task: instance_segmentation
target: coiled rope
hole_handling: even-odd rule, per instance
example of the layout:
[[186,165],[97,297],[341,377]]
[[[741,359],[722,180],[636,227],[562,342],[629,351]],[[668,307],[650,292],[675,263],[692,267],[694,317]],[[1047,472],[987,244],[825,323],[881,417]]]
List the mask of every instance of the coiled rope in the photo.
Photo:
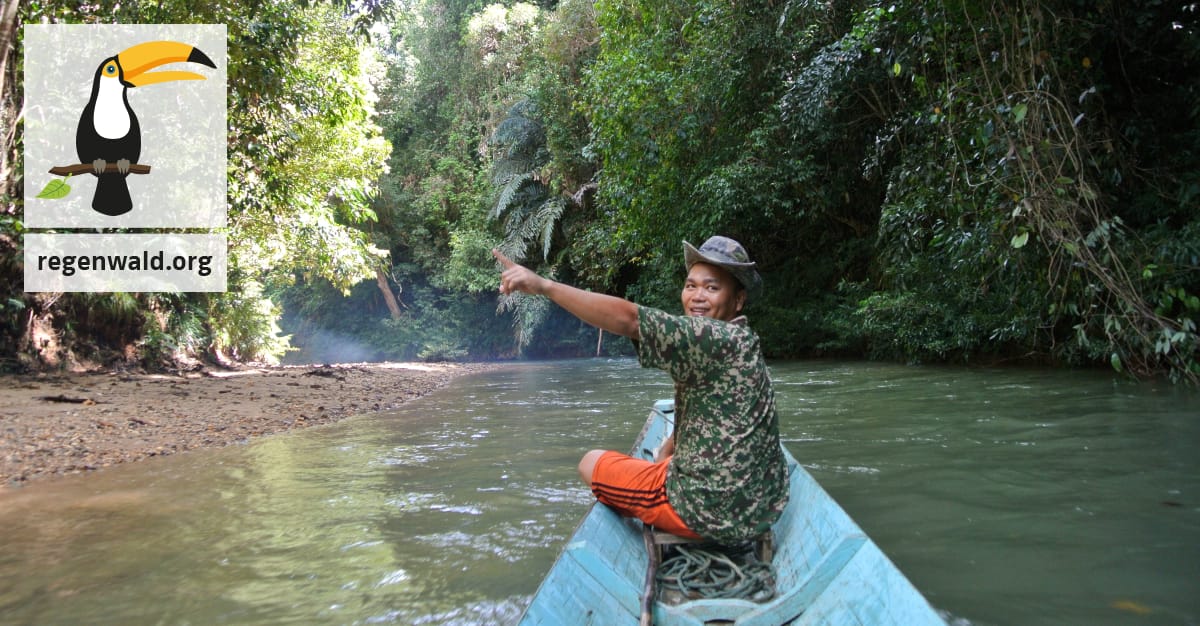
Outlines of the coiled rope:
[[660,598],[666,600],[677,593],[683,601],[698,599],[722,599],[735,598],[764,603],[775,595],[775,577],[772,567],[758,558],[752,541],[738,546],[717,546],[709,544],[680,544],[671,546],[657,572]]

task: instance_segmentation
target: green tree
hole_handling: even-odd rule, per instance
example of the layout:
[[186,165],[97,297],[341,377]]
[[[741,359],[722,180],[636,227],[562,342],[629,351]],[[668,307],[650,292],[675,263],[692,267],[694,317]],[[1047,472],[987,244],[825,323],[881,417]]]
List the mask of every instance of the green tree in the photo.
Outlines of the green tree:
[[[369,198],[388,149],[371,120],[373,87],[368,81],[372,67],[364,41],[352,33],[356,22],[328,4],[299,5],[283,1],[233,5],[171,1],[152,3],[133,2],[111,7],[60,2],[36,2],[21,5],[17,22],[81,23],[225,23],[229,25],[230,137],[229,219],[230,261],[229,292],[211,297],[197,294],[176,297],[145,295],[94,300],[78,294],[3,295],[5,326],[17,338],[31,337],[36,327],[46,346],[67,340],[64,351],[107,350],[108,358],[125,358],[127,345],[142,345],[146,355],[161,356],[163,346],[225,354],[244,359],[275,358],[288,344],[274,328],[278,309],[268,296],[297,271],[321,277],[344,289],[372,273],[382,256],[359,226],[372,220]],[[8,197],[2,221],[6,278],[18,275],[21,225],[20,184],[9,171],[6,181]],[[108,323],[124,329],[111,335],[67,333],[84,301],[96,306],[125,307],[132,297],[134,314],[111,315]],[[25,338],[11,349],[33,364],[52,355]],[[20,83],[5,81],[5,103],[20,101]],[[173,342],[164,335],[174,329],[187,336]],[[196,341],[194,330],[203,327],[206,340]],[[6,286],[21,284],[17,278],[3,281]]]
[[[114,14],[93,6],[38,1],[22,7],[18,21],[197,21],[230,23],[231,128],[230,225],[233,291],[222,298],[145,296],[91,298],[0,291],[0,331],[6,339],[140,341],[147,355],[205,343],[241,358],[279,352],[285,345],[272,325],[282,306],[285,330],[304,340],[327,330],[348,332],[388,358],[450,358],[584,352],[594,334],[537,300],[500,302],[513,313],[496,317],[494,245],[559,279],[667,308],[675,306],[681,269],[678,242],[720,233],[740,239],[758,261],[770,288],[749,310],[771,356],[859,355],[915,362],[1012,360],[1112,366],[1130,372],[1197,380],[1200,235],[1198,14],[1189,3],[1056,0],[812,3],[617,0],[490,4],[477,0],[420,0],[389,11],[384,3],[194,5],[173,1],[123,4]],[[0,218],[0,275],[19,274],[20,188],[10,151],[5,162],[7,204]],[[11,46],[2,91],[6,125],[16,120],[20,78]],[[376,63],[365,48],[367,31],[375,38]],[[387,28],[364,28],[382,15]]]
[[[1142,63],[1141,45],[1173,56],[1167,67],[1194,66],[1196,45],[1195,17],[1157,2],[1136,9],[1119,4],[1027,1],[1015,4],[948,2],[909,6],[879,19],[881,58],[904,89],[897,123],[887,137],[895,154],[880,232],[886,281],[861,310],[874,342],[891,352],[939,357],[994,352],[1041,356],[1074,362],[1103,363],[1145,374],[1161,371],[1196,376],[1195,289],[1178,250],[1169,258],[1161,258],[1163,227],[1169,223],[1187,233],[1195,218],[1186,193],[1173,197],[1163,189],[1183,189],[1173,164],[1186,139],[1159,153],[1162,143],[1142,143],[1133,129],[1162,123],[1173,116],[1123,99],[1153,82],[1156,102],[1175,100],[1196,89],[1182,74]],[[1142,161],[1162,164],[1145,170],[1132,164]],[[1140,69],[1131,75],[1126,57]],[[1127,53],[1105,59],[1106,52]]]

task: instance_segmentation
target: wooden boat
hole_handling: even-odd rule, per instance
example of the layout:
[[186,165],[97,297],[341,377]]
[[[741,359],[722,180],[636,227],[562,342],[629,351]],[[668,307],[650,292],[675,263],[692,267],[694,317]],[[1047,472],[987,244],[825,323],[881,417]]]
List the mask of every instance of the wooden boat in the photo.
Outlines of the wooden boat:
[[[542,582],[522,618],[522,626],[583,624],[618,625],[649,621],[662,626],[717,624],[759,625],[808,624],[869,626],[891,624],[909,626],[945,623],[916,588],[784,448],[790,474],[790,503],[774,528],[773,566],[775,575],[775,597],[761,603],[736,599],[698,599],[670,605],[646,593],[652,548],[639,521],[621,518],[605,505],[593,505]],[[672,430],[673,401],[660,399],[654,407],[634,448],[634,454],[648,459]]]

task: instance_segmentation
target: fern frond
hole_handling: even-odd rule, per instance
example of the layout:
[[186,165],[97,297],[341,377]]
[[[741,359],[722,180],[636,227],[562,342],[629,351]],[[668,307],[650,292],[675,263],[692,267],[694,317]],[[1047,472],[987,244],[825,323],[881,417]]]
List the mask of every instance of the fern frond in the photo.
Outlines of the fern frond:
[[519,293],[501,296],[497,309],[500,314],[511,310],[514,314],[513,325],[515,337],[519,348],[523,349],[531,343],[538,329],[548,317],[551,308],[549,300],[543,296],[533,296]]
[[533,172],[527,172],[525,173],[511,176],[505,181],[496,204],[488,215],[489,219],[498,219],[507,211],[511,208],[514,199],[522,186],[533,179]]
[[541,223],[540,230],[540,237],[542,245],[543,259],[548,260],[549,253],[554,229],[562,215],[566,205],[565,201],[560,197],[556,197],[546,201],[538,211],[535,218]]
[[504,149],[506,158],[533,157],[546,142],[544,126],[537,118],[537,106],[531,101],[527,99],[514,104],[489,138],[489,144]]
[[539,165],[538,158],[534,157],[523,156],[498,159],[493,163],[492,181],[493,185],[501,186],[512,177],[521,174],[533,172]]

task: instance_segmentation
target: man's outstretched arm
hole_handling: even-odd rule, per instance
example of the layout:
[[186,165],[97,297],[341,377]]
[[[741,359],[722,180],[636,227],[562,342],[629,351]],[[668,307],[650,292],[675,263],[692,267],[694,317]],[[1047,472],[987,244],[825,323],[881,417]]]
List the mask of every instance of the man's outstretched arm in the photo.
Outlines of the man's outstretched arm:
[[621,298],[582,290],[540,276],[528,269],[512,261],[494,248],[493,255],[502,265],[500,290],[502,294],[517,292],[545,296],[581,320],[600,329],[637,340],[639,339],[637,305]]

